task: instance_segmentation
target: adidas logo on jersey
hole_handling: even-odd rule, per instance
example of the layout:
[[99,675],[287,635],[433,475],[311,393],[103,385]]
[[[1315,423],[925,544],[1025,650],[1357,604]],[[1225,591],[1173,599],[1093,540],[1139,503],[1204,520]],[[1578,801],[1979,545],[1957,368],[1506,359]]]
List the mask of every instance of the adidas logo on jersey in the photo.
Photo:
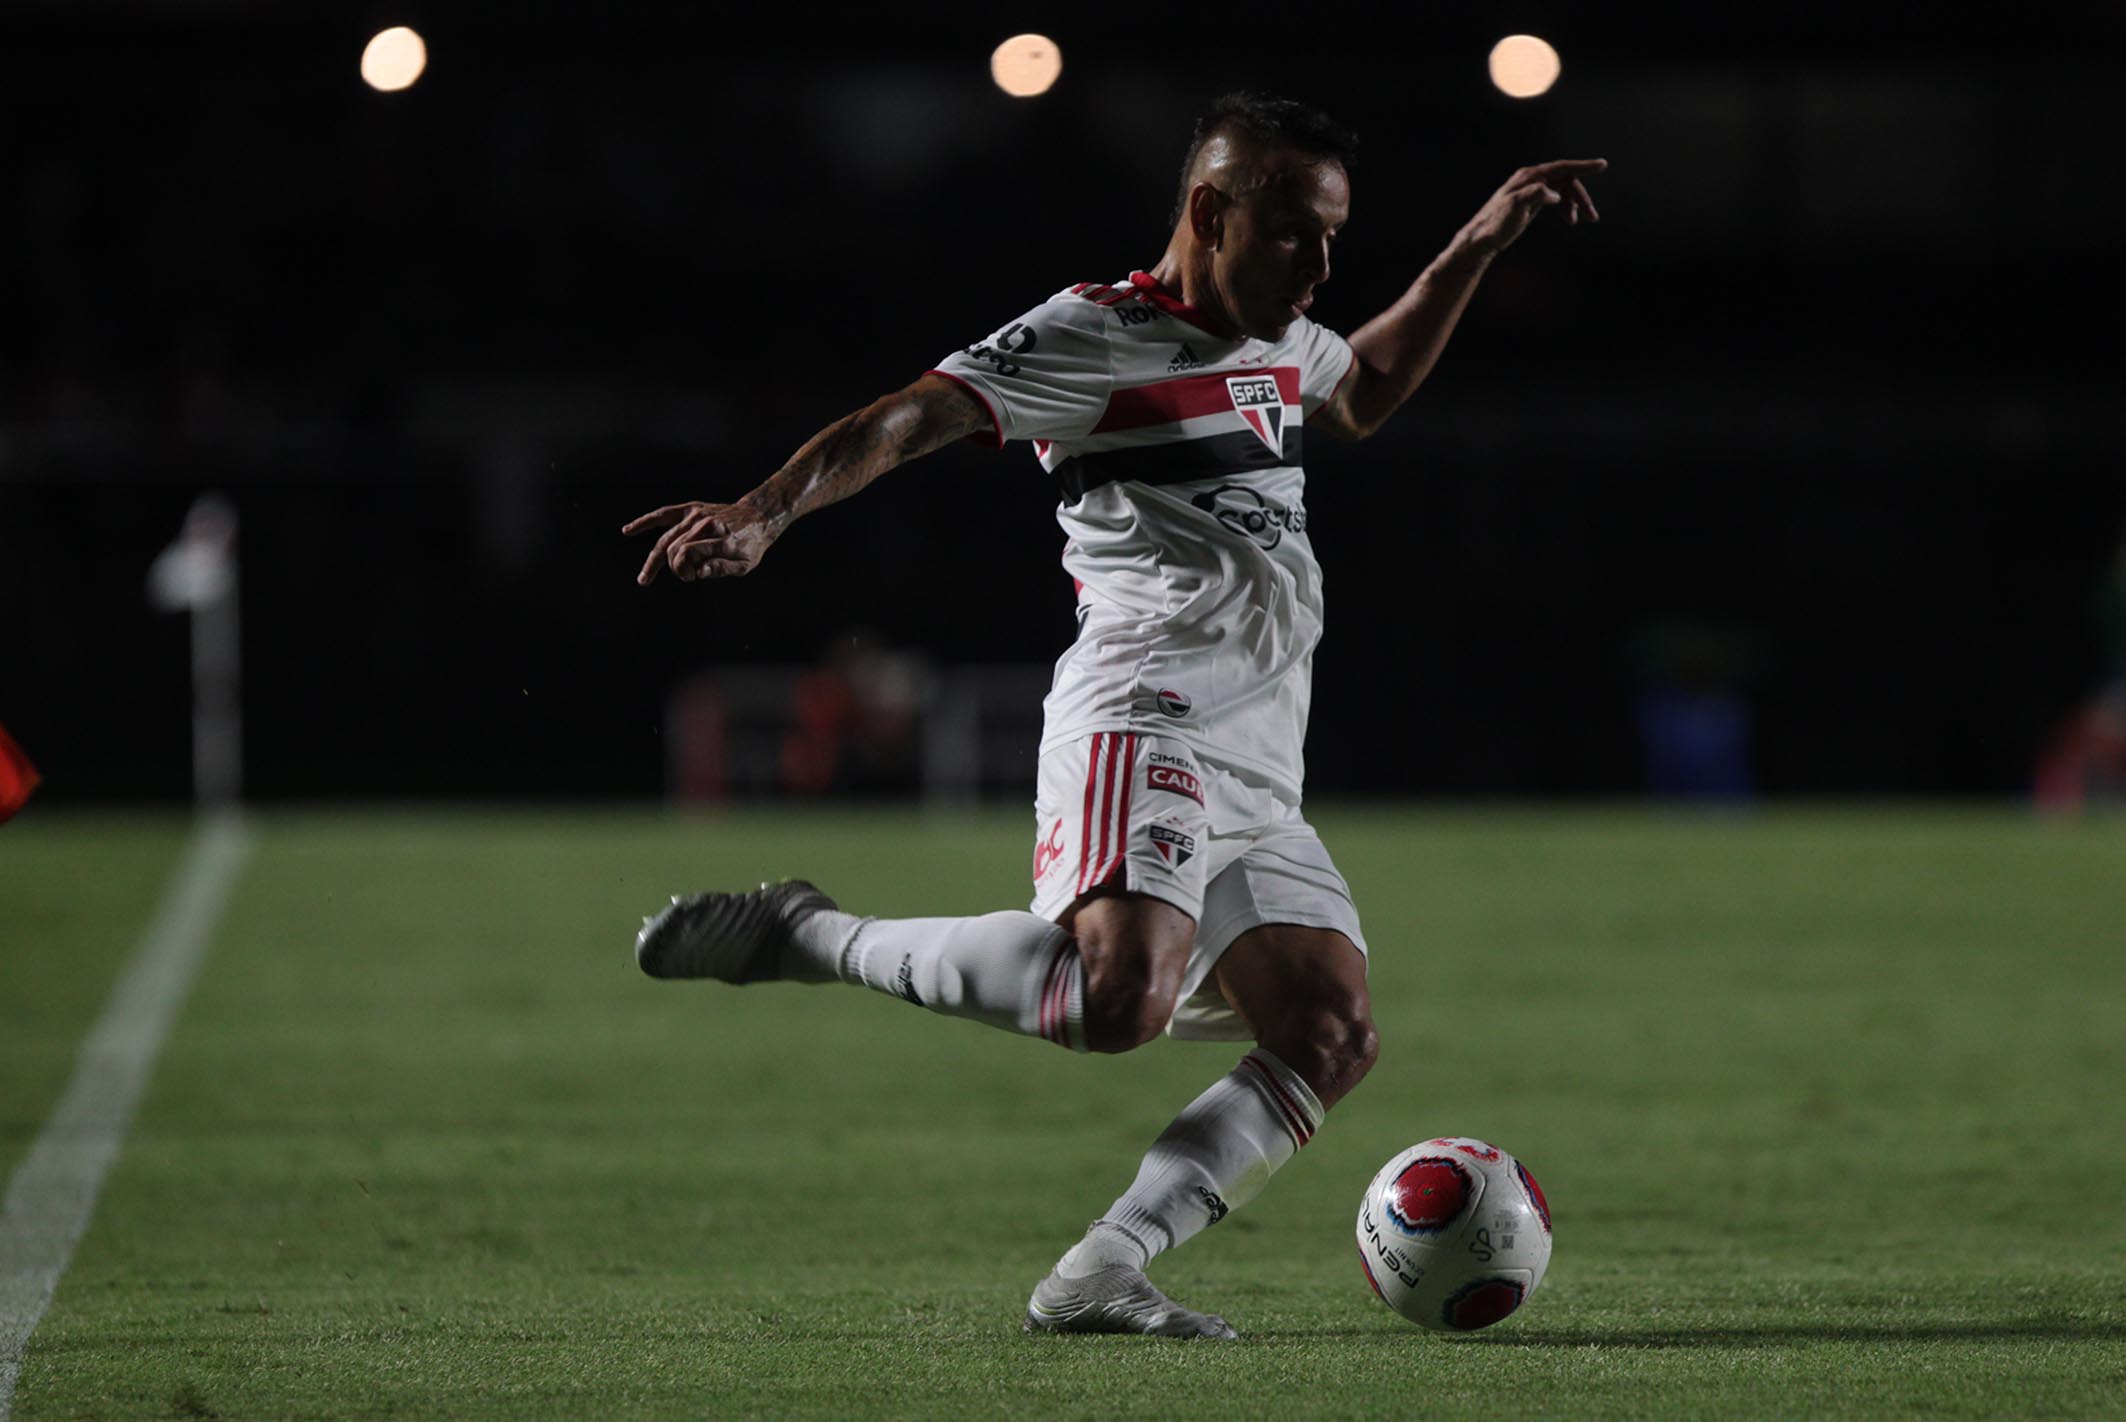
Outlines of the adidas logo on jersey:
[[1204,364],[1185,341],[1180,347],[1177,353],[1167,367],[1169,373],[1201,368]]

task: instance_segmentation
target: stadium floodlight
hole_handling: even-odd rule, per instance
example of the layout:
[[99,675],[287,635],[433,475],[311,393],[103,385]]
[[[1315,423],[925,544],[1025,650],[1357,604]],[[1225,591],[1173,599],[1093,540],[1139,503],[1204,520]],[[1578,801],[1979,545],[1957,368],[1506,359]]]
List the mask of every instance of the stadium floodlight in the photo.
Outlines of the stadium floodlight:
[[148,600],[159,610],[191,612],[195,796],[202,809],[226,809],[238,803],[242,782],[240,637],[236,549],[237,517],[233,504],[217,494],[206,494],[195,501],[177,538],[153,561],[147,579]]
[[361,56],[360,71],[363,79],[374,89],[384,92],[396,92],[410,87],[425,71],[427,56],[425,41],[410,27],[398,26],[381,31],[370,39]]
[[1561,61],[1555,49],[1540,37],[1517,33],[1501,39],[1489,53],[1489,75],[1497,88],[1508,96],[1519,99],[1533,98],[1546,93],[1557,81],[1561,72]]
[[1054,41],[1040,34],[1026,33],[1008,38],[996,47],[991,58],[992,80],[1006,93],[1017,98],[1031,98],[1047,92],[1057,81],[1062,65],[1060,50]]

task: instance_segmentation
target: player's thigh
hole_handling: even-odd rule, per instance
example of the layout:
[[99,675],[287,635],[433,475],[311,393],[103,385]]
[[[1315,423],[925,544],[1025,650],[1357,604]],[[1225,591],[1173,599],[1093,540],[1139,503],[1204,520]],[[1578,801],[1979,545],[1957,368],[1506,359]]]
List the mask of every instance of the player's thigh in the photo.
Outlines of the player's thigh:
[[1377,1050],[1364,955],[1348,935],[1334,929],[1287,923],[1264,923],[1238,936],[1220,957],[1214,973],[1220,991],[1261,1043],[1306,1080],[1327,1108],[1348,1091],[1371,1069]]
[[1290,1027],[1296,1021],[1326,1014],[1340,1018],[1371,1020],[1366,958],[1342,931],[1288,923],[1265,923],[1241,934],[1221,956],[1214,972],[1221,992],[1256,1033]]
[[1193,947],[1206,879],[1208,821],[1200,787],[1184,748],[1159,737],[1126,732],[1093,733],[1043,751],[1038,772],[1032,910],[1072,930],[1087,974],[1088,1008],[1120,1011],[1147,993],[1170,1011]]
[[1347,1057],[1352,1043],[1370,1048],[1371,1014],[1365,987],[1367,945],[1349,888],[1321,840],[1295,804],[1279,802],[1266,812],[1267,821],[1237,858],[1224,866],[1207,885],[1196,954],[1184,981],[1186,1000],[1175,1034],[1251,1037],[1279,1054],[1312,1034],[1338,1038]]

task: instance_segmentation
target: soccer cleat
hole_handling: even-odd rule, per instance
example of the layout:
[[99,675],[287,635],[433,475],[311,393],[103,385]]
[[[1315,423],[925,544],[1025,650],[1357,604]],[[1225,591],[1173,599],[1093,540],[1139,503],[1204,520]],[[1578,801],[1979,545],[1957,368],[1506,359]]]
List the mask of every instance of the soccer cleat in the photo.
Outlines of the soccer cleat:
[[1026,1332],[1043,1331],[1062,1333],[1127,1333],[1169,1337],[1234,1339],[1238,1336],[1222,1317],[1200,1313],[1177,1304],[1152,1285],[1141,1270],[1127,1265],[1115,1265],[1076,1279],[1065,1278],[1053,1271],[1037,1285],[1028,1303],[1023,1326]]
[[673,898],[669,906],[645,922],[636,939],[636,961],[645,973],[658,978],[713,978],[735,984],[785,979],[816,982],[833,981],[833,974],[803,966],[794,935],[799,926],[818,913],[836,911],[835,901],[809,883],[793,878],[746,893],[709,893]]

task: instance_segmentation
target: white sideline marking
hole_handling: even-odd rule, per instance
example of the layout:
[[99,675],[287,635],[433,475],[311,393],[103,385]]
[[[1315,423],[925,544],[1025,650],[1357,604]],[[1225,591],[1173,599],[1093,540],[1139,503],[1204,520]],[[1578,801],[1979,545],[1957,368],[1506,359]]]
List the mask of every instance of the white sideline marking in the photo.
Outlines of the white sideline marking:
[[45,1312],[90,1218],[105,1173],[123,1144],[136,1104],[251,847],[251,835],[236,813],[221,813],[203,821],[97,1022],[85,1037],[68,1087],[11,1180],[0,1213],[0,1422],[11,1417],[13,1394],[26,1344]]

